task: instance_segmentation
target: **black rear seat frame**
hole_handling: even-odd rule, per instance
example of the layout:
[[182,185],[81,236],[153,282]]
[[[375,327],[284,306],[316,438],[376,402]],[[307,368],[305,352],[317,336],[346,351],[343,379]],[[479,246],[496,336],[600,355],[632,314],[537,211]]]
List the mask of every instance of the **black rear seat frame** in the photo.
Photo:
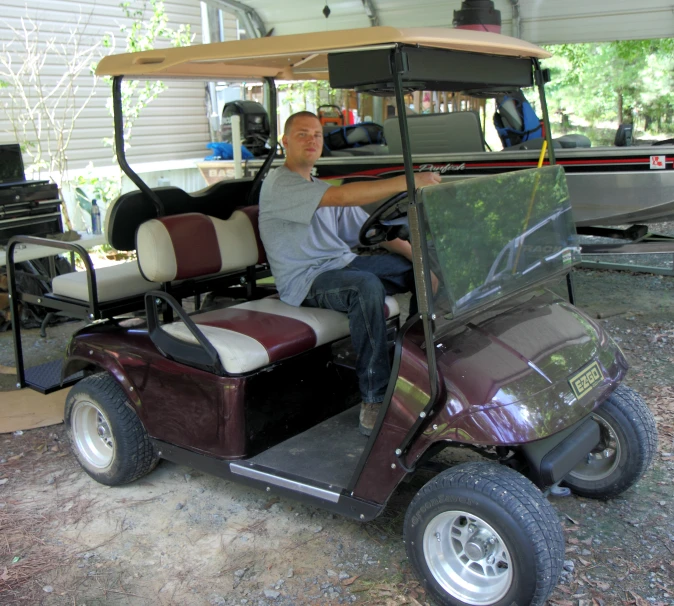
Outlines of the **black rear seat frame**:
[[[106,320],[128,313],[145,311],[145,296],[148,291],[127,297],[104,302],[98,300],[96,276],[91,257],[82,245],[32,236],[13,236],[7,246],[7,265],[9,297],[16,368],[17,388],[23,388],[27,386],[21,338],[20,303],[27,303],[50,310],[65,313],[73,317],[89,321]],[[17,287],[14,253],[18,244],[36,245],[55,249],[55,254],[66,252],[79,255],[85,267],[89,299],[86,301],[52,294],[38,295],[20,292]],[[178,284],[166,283],[162,284],[162,291],[179,302],[190,296],[199,297],[202,293],[234,286],[244,286],[247,300],[254,297],[256,280],[271,276],[271,272],[266,264],[222,275],[215,275],[187,280]],[[172,305],[166,305],[164,321],[172,321]]]

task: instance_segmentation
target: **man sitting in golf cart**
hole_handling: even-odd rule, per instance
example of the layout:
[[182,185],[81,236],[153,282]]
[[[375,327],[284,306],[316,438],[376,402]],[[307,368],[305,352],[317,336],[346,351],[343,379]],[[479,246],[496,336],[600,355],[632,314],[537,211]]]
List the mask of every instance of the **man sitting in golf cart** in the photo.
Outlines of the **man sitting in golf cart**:
[[[310,112],[299,112],[289,117],[285,125],[282,142],[286,152],[285,163],[266,177],[261,191],[259,223],[261,235],[281,299],[288,304],[331,309],[347,313],[353,345],[357,358],[356,368],[362,399],[359,430],[365,435],[370,435],[389,381],[390,369],[386,337],[385,296],[415,290],[410,243],[397,239],[381,244],[392,255],[358,256],[350,250],[358,243],[358,232],[369,215],[359,207],[407,190],[405,177],[347,184],[337,187],[311,177],[312,170],[323,149],[323,128],[317,116]],[[440,177],[434,172],[415,174],[415,185],[419,187],[440,183]],[[410,304],[410,313],[417,313],[414,295]]]

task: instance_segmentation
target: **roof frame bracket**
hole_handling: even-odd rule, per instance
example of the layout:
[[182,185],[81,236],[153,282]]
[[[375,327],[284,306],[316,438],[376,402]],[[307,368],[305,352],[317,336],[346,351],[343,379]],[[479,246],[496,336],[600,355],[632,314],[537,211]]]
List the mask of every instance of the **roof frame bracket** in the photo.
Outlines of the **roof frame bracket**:
[[366,13],[370,21],[370,25],[374,27],[380,25],[378,13],[377,9],[375,5],[374,0],[362,0],[363,5]]
[[257,11],[251,7],[237,0],[205,0],[206,4],[235,14],[244,26],[250,38],[259,38],[267,36],[272,32],[267,30],[264,22]]

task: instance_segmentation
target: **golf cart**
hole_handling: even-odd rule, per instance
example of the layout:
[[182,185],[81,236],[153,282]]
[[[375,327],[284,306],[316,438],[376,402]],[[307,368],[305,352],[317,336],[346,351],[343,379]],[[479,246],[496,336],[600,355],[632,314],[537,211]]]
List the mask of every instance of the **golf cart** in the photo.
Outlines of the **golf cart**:
[[[121,84],[123,78],[265,79],[273,117],[276,113],[275,79],[330,78],[331,85],[394,96],[403,108],[405,91],[429,89],[455,91],[538,86],[549,134],[541,60],[547,52],[521,40],[473,30],[377,28],[257,39],[111,56],[100,61],[97,74],[112,76],[118,162],[139,190],[122,195],[112,207],[106,225],[109,244],[121,250],[135,250],[139,259],[113,272],[105,269],[58,277],[40,304],[96,321],[73,335],[61,373],[60,383],[74,382],[64,410],[76,457],[89,476],[107,485],[124,484],[149,473],[162,458],[325,508],[360,521],[376,519],[401,481],[423,468],[444,449],[462,445],[483,453],[485,460],[440,470],[411,501],[404,523],[404,540],[413,569],[430,594],[441,604],[482,605],[543,604],[559,578],[565,553],[560,519],[544,494],[561,483],[579,495],[604,499],[622,493],[641,478],[655,454],[656,432],[653,417],[644,402],[622,383],[628,365],[619,348],[597,323],[548,288],[567,279],[580,258],[564,175],[549,145],[549,166],[442,184],[415,192],[406,111],[398,112],[408,190],[380,205],[360,231],[361,244],[371,246],[391,237],[410,238],[420,312],[401,324],[397,300],[386,298],[391,341],[392,371],[385,400],[370,438],[358,433],[358,396],[346,315],[331,310],[289,306],[279,300],[273,288],[259,281],[270,274],[257,229],[257,200],[261,183],[276,154],[276,119],[271,120],[270,154],[255,178],[221,182],[192,196],[175,187],[150,189],[127,164],[124,154]],[[35,300],[16,290],[12,257],[16,244],[39,239],[16,237],[8,252],[13,303]],[[19,384],[36,386],[36,377],[20,363],[20,334],[16,334]],[[200,294],[215,291],[228,298],[223,306],[200,307]],[[197,310],[189,314],[181,303],[194,296]],[[441,281],[437,293],[431,292],[431,270]]]

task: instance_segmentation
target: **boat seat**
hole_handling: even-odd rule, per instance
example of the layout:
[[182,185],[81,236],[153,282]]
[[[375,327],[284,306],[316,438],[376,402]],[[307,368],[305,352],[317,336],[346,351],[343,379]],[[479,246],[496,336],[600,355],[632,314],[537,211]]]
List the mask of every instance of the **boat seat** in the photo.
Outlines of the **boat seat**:
[[[486,151],[479,117],[476,113],[469,111],[434,114],[412,115],[407,117],[408,127],[412,154],[435,154],[481,152]],[[384,135],[388,148],[388,154],[402,155],[402,145],[398,118],[390,118],[384,122]]]
[[[134,260],[114,265],[95,269],[96,288],[98,299],[100,303],[142,295],[146,292],[160,287],[159,282],[151,282],[144,278],[139,269],[138,262]],[[78,271],[56,276],[52,281],[52,296],[63,297],[85,302],[89,302],[89,294],[87,276],[86,271]]]
[[[224,370],[231,374],[247,373],[350,335],[347,314],[331,310],[292,306],[281,301],[276,294],[266,298],[241,303],[230,307],[193,314],[190,318],[217,352]],[[197,213],[154,219],[143,224],[138,230],[137,247],[140,270],[150,280],[159,282],[196,278],[218,271],[242,271],[266,259],[257,228],[257,207],[251,207],[245,211],[237,210],[225,221]],[[199,341],[182,319],[161,325],[160,329],[178,341],[195,344]],[[395,298],[386,297],[386,318],[396,318],[400,312]]]
[[[190,317],[217,352],[221,363],[226,372],[230,374],[248,373],[331,342],[347,337],[350,333],[347,314],[336,311],[318,308],[292,306],[273,296],[267,298],[243,303],[227,308],[196,314]],[[170,335],[184,342],[198,344],[197,340],[181,320],[161,327]],[[386,317],[392,319],[399,315],[399,307],[394,297],[385,297]]]

